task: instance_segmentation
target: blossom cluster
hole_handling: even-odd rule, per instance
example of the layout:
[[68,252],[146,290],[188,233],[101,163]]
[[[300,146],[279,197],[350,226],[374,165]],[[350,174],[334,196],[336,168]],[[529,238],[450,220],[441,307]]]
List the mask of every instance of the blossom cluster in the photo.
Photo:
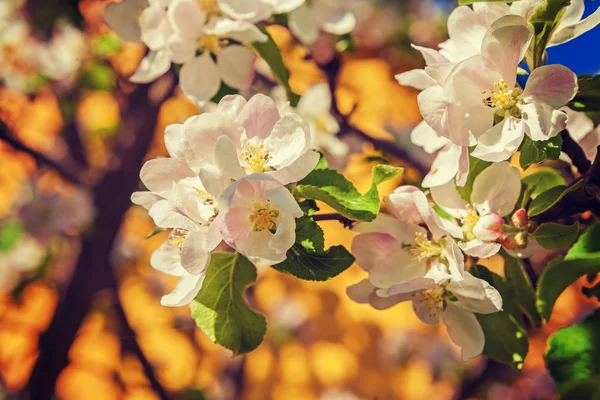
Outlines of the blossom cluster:
[[189,303],[200,290],[212,253],[222,241],[257,265],[272,265],[285,261],[287,252],[295,241],[296,218],[305,215],[286,185],[296,183],[312,171],[319,160],[319,154],[312,150],[309,124],[293,112],[281,116],[273,100],[263,95],[256,95],[247,101],[241,95],[223,97],[214,111],[191,117],[183,123],[168,126],[165,131],[165,143],[170,157],[151,160],[146,163],[140,172],[141,180],[149,190],[132,194],[132,201],[146,208],[158,227],[172,229],[168,239],[152,256],[151,263],[154,268],[182,278],[172,293],[162,298],[162,305],[177,306]]
[[194,101],[203,102],[212,99],[219,91],[223,83],[236,90],[248,90],[254,77],[254,64],[256,56],[251,48],[252,43],[268,41],[268,37],[256,24],[269,18],[275,14],[289,13],[289,27],[304,43],[314,43],[322,31],[340,35],[350,32],[354,27],[356,22],[353,14],[343,8],[342,2],[335,0],[319,0],[308,2],[301,0],[267,0],[247,1],[213,0],[126,0],[122,3],[112,4],[107,7],[105,17],[107,22],[123,40],[143,42],[150,50],[131,77],[131,81],[141,83],[153,81],[168,71],[172,63],[181,65],[180,82],[183,92]]

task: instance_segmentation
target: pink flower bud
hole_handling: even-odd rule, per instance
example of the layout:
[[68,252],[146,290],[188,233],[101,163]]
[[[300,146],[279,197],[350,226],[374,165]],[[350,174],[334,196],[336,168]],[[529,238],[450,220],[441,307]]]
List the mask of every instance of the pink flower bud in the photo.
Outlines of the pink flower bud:
[[528,237],[526,232],[520,232],[516,234],[502,235],[500,236],[499,241],[504,248],[508,250],[513,250],[522,249],[526,247],[528,242]]
[[478,222],[477,222],[473,228],[473,234],[479,239],[486,241],[496,241],[499,237],[502,232],[503,225],[503,221],[502,217],[497,214],[488,214],[479,218]]
[[413,194],[420,191],[416,186],[404,185],[399,187],[390,194],[384,198],[384,201],[387,209],[390,213],[401,221],[410,224],[416,225],[422,222],[421,215],[416,205]]
[[525,227],[527,226],[529,222],[529,218],[527,212],[524,208],[519,208],[521,209],[516,210],[512,216],[511,219],[512,224],[517,227]]

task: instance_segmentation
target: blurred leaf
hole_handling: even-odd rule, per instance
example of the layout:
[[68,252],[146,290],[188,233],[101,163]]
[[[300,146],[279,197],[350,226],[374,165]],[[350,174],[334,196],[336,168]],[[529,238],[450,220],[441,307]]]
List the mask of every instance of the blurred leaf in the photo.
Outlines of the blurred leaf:
[[537,290],[537,308],[544,319],[549,320],[556,300],[561,293],[569,286],[582,276],[600,272],[600,224],[596,224],[587,228],[575,244],[569,251],[564,259],[556,259],[549,263],[542,273],[539,280]]
[[202,287],[196,297],[190,305],[193,317],[198,327],[213,341],[229,349],[236,355],[254,350],[262,341],[266,332],[266,321],[264,317],[250,309],[243,298],[243,293],[247,286],[255,282],[257,277],[256,268],[250,261],[238,253],[217,253],[212,255]]
[[322,230],[312,218],[305,216],[296,220],[296,242],[287,253],[287,259],[283,262],[272,267],[282,272],[288,273],[302,279],[314,281],[325,281],[331,279],[347,269],[354,263],[354,257],[342,246],[333,246],[326,251],[324,249],[324,235]]
[[534,141],[527,136],[526,135],[519,149],[520,153],[520,164],[523,169],[527,169],[530,165],[542,163],[548,159],[556,160],[559,158],[562,145],[562,137],[558,135],[547,141]]
[[357,49],[358,43],[356,39],[352,34],[348,33],[347,34],[341,35],[338,39],[335,46],[336,51],[340,53],[347,52],[351,52]]
[[146,237],[146,239],[152,238],[154,236],[167,230],[166,228],[157,227],[151,231]]
[[265,27],[257,25],[258,29],[267,36],[268,40],[265,42],[255,42],[252,44],[257,53],[266,61],[277,81],[285,88],[289,102],[292,107],[296,107],[300,98],[301,97],[293,92],[289,84],[289,72],[284,62],[280,51],[277,45]]
[[574,99],[569,103],[569,107],[577,111],[584,111],[589,112],[600,111],[600,75],[593,76],[587,75],[583,75],[578,77],[579,90]]
[[538,244],[546,249],[552,250],[570,246],[577,238],[579,230],[579,225],[577,222],[569,226],[556,223],[545,223],[539,226],[532,236],[537,240]]
[[563,176],[551,168],[545,167],[537,169],[523,177],[522,180],[531,190],[531,196],[536,196],[556,186],[566,186],[566,182]]
[[560,23],[565,12],[566,7],[570,4],[570,0],[543,0],[529,17],[528,21],[533,25],[534,31],[532,60],[529,64],[531,70],[541,65],[548,42],[557,27]]
[[[600,390],[600,310],[597,310],[582,322],[560,329],[551,336],[548,341],[548,346],[545,356],[547,367],[561,394],[570,393],[570,398],[591,399],[593,393],[597,394]],[[596,384],[588,384],[590,379],[594,380]],[[573,397],[576,392],[581,397]]]
[[577,189],[581,185],[582,181],[580,181],[568,187],[562,186],[557,186],[550,189],[540,194],[534,199],[532,201],[529,208],[528,213],[530,217],[538,215],[548,210],[569,193]]
[[186,400],[205,400],[206,398],[204,394],[201,390],[195,389],[186,389],[183,393],[183,399]]
[[[467,5],[480,2],[507,2],[504,0],[459,0],[458,3],[460,5]],[[513,0],[516,1],[521,1],[519,0]]]
[[471,269],[471,273],[475,276],[485,280],[499,291],[503,300],[503,311],[489,314],[475,314],[483,330],[485,337],[485,343],[483,354],[496,360],[512,366],[517,369],[521,369],[529,348],[527,333],[521,324],[521,314],[508,285],[501,277],[482,266],[476,265]]
[[464,201],[470,204],[471,202],[470,198],[473,188],[473,184],[476,177],[486,168],[491,165],[491,163],[476,158],[469,155],[469,168],[467,180],[463,187],[456,187],[459,194]]
[[371,186],[368,192],[363,195],[355,188],[353,184],[337,171],[329,169],[318,169],[313,171],[305,178],[299,182],[294,192],[295,196],[313,200],[322,201],[333,208],[342,215],[353,220],[362,221],[373,221],[379,212],[380,202],[377,186],[381,183],[397,177],[402,173],[403,169],[387,165],[378,165],[373,168],[373,176]]
[[533,285],[526,271],[522,261],[509,255],[506,251],[501,250],[500,254],[504,259],[504,274],[515,300],[531,321],[535,327],[541,327],[541,317],[538,312],[536,306],[536,300]]
[[25,232],[24,227],[20,223],[16,222],[10,222],[3,225],[0,229],[0,252],[9,252],[16,244]]
[[87,65],[81,73],[79,77],[79,83],[82,88],[93,90],[101,90],[111,92],[115,89],[116,86],[117,76],[112,67],[107,63],[103,61],[97,61]]
[[91,49],[94,54],[99,57],[108,57],[116,54],[120,52],[122,48],[122,42],[115,34],[111,34],[97,36],[92,42],[91,45]]

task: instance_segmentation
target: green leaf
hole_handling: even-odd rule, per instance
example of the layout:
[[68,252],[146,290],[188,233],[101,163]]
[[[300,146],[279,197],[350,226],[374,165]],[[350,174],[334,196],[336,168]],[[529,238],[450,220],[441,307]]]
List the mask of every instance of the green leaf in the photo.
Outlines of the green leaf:
[[578,77],[579,90],[574,99],[569,103],[569,107],[575,110],[589,112],[600,111],[600,75],[593,76],[589,75],[583,75]]
[[523,169],[527,169],[530,165],[542,163],[548,159],[557,160],[560,155],[562,144],[562,137],[558,135],[547,141],[534,141],[526,136],[519,149],[520,153],[520,164]]
[[115,71],[110,65],[103,61],[97,61],[86,66],[79,76],[79,82],[82,87],[87,89],[94,90],[113,91],[116,86],[117,77]]
[[255,50],[268,64],[274,76],[277,80],[285,89],[291,106],[296,107],[300,98],[300,96],[293,92],[289,84],[289,79],[290,75],[288,70],[284,63],[280,50],[270,34],[263,25],[256,25],[261,32],[267,36],[268,40],[265,42],[254,42],[253,46]]
[[324,235],[322,230],[314,220],[306,215],[296,220],[296,242],[287,253],[287,259],[283,262],[272,267],[279,271],[293,275],[301,279],[315,281],[326,281],[336,276],[351,266],[354,261],[354,257],[342,246],[333,246],[325,252],[324,247]]
[[7,252],[11,250],[22,236],[25,232],[24,227],[20,223],[16,222],[5,223],[0,229],[0,252]]
[[167,230],[166,228],[157,227],[151,231],[146,237],[146,239],[152,238],[154,236],[163,232]]
[[510,365],[518,369],[522,369],[524,360],[528,352],[529,346],[527,334],[520,321],[520,313],[507,284],[500,276],[491,272],[485,267],[477,265],[470,270],[473,275],[485,280],[497,289],[500,293],[503,299],[503,311],[489,314],[475,314],[483,330],[485,337],[485,342],[483,354],[496,360]]
[[223,82],[222,81],[219,90],[215,96],[210,100],[215,103],[219,103],[222,98],[228,95],[231,95],[239,93],[236,89],[232,88]]
[[565,8],[570,4],[570,0],[545,0],[534,10],[528,20],[533,25],[534,31],[534,36],[532,45],[533,49],[532,53],[528,61],[531,71],[542,64],[547,44],[555,30],[559,24],[565,12]]
[[98,36],[92,41],[91,45],[91,49],[93,53],[97,56],[102,57],[106,57],[114,55],[120,52],[122,48],[122,43],[120,39],[113,34],[103,35]]
[[363,195],[355,188],[353,184],[337,171],[329,169],[318,169],[313,171],[297,185],[294,192],[295,196],[324,202],[333,208],[342,215],[348,218],[359,221],[373,221],[379,212],[380,202],[377,185],[388,180],[398,177],[404,169],[386,165],[378,165],[373,168],[371,188]]
[[467,180],[463,187],[456,187],[459,194],[464,201],[470,204],[471,202],[470,198],[473,188],[473,184],[476,177],[486,168],[491,165],[491,163],[476,158],[469,155],[469,170]]
[[577,238],[579,230],[579,225],[577,222],[574,224],[569,226],[556,223],[546,223],[539,226],[533,234],[533,236],[539,244],[546,249],[552,250],[570,246]]
[[509,287],[516,302],[528,317],[535,327],[541,327],[541,317],[538,312],[536,306],[536,300],[533,285],[526,271],[522,261],[509,255],[503,248],[500,253],[504,259],[504,273]]
[[574,184],[569,187],[562,186],[557,186],[550,189],[542,193],[532,200],[528,212],[528,214],[530,217],[538,215],[548,210],[569,193],[577,189],[581,185],[582,181],[580,181]]
[[564,290],[582,276],[589,274],[600,273],[600,224],[595,224],[586,229],[575,244],[569,251],[564,259],[556,259],[549,263],[542,273],[539,280],[537,290],[537,308],[544,319],[549,320],[556,300]]
[[[555,381],[561,394],[571,393],[570,398],[591,399],[590,393],[597,393],[600,388],[600,309],[596,311],[581,322],[558,330],[548,339],[548,346],[545,356],[547,368]],[[595,379],[595,386],[585,382],[591,379]],[[573,397],[575,391],[583,397]]]
[[196,297],[190,305],[193,317],[198,327],[213,341],[231,350],[236,355],[254,350],[261,343],[266,332],[266,321],[264,317],[250,309],[243,298],[243,293],[246,287],[256,281],[257,275],[255,266],[247,259],[238,253],[217,253],[212,255],[202,287]]
[[532,189],[531,195],[536,196],[556,186],[566,186],[566,182],[563,176],[551,168],[545,167],[536,169],[522,178],[523,183]]

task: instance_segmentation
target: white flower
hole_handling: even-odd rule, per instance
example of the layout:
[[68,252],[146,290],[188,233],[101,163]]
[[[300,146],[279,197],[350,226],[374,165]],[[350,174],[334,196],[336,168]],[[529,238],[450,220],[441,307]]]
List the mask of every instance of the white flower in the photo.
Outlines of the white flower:
[[312,148],[324,151],[334,157],[343,157],[348,153],[349,147],[346,143],[339,139],[336,135],[339,131],[339,126],[336,120],[331,114],[332,95],[328,85],[324,83],[320,83],[312,86],[303,93],[296,108],[291,108],[286,98],[285,88],[279,86],[274,89],[271,96],[275,101],[282,115],[290,114],[295,112],[309,124],[312,137]]
[[265,173],[284,184],[296,182],[300,180],[313,170],[319,158],[319,154],[311,150],[311,136],[308,124],[298,114],[290,114],[281,116],[273,100],[266,96],[259,94],[247,101],[240,95],[224,97],[214,112],[205,113],[188,119],[182,127],[188,146],[185,156],[188,164],[202,176],[221,176],[224,185],[233,180],[239,179],[247,175],[257,173]]
[[570,135],[582,148],[587,158],[592,161],[596,158],[597,148],[600,144],[600,127],[594,127],[594,122],[587,116],[585,112],[577,112],[567,107],[562,108],[566,113],[568,117],[566,129],[567,129]]
[[[408,284],[392,285],[384,294],[367,279],[347,288],[347,294],[353,300],[359,303],[367,303],[378,309],[386,309],[404,301],[411,301],[416,315],[425,323],[431,325],[437,324],[443,320],[447,327],[449,335],[453,342],[462,348],[462,357],[465,361],[482,354],[485,342],[484,332],[473,313],[485,314],[497,312],[502,310],[502,299],[498,291],[483,280],[476,278],[466,271],[462,281],[454,281],[445,270],[443,264],[438,264],[439,269],[435,274],[439,282],[432,286],[431,280],[416,277]],[[397,269],[403,269],[400,264]]]
[[286,252],[291,248],[295,241],[296,218],[302,217],[303,213],[289,190],[279,182],[266,174],[253,174],[231,184],[223,193],[219,200],[219,215],[223,222],[221,226],[223,236],[228,244],[255,264],[260,266],[277,264],[286,260]]
[[161,305],[171,307],[182,306],[190,303],[196,296],[201,288],[206,274],[205,270],[199,271],[195,273],[191,273],[182,266],[181,261],[181,250],[179,245],[173,243],[169,240],[164,243],[152,254],[150,262],[152,267],[161,272],[174,276],[180,277],[179,282],[172,292],[161,297]]
[[9,291],[15,288],[20,281],[23,273],[37,269],[46,253],[45,249],[37,240],[30,236],[26,235],[19,239],[12,249],[4,253],[0,251],[0,291]]
[[351,32],[354,28],[356,24],[356,19],[353,13],[347,10],[341,0],[313,0],[304,4],[289,13],[289,26],[292,32],[305,44],[314,44],[319,38],[321,31],[336,35],[343,35]]
[[78,29],[68,24],[64,23],[57,26],[55,34],[50,42],[46,45],[42,47],[39,54],[42,73],[55,81],[62,81],[68,84],[74,83],[78,71],[81,65],[86,49],[86,43],[84,34]]
[[521,180],[519,170],[507,162],[493,163],[475,178],[471,195],[471,204],[467,204],[460,196],[453,182],[437,187],[431,188],[431,194],[434,202],[450,215],[461,220],[464,237],[459,246],[466,254],[480,258],[487,258],[497,253],[501,246],[498,240],[502,232],[504,223],[502,217],[509,215],[514,209],[521,193]]

